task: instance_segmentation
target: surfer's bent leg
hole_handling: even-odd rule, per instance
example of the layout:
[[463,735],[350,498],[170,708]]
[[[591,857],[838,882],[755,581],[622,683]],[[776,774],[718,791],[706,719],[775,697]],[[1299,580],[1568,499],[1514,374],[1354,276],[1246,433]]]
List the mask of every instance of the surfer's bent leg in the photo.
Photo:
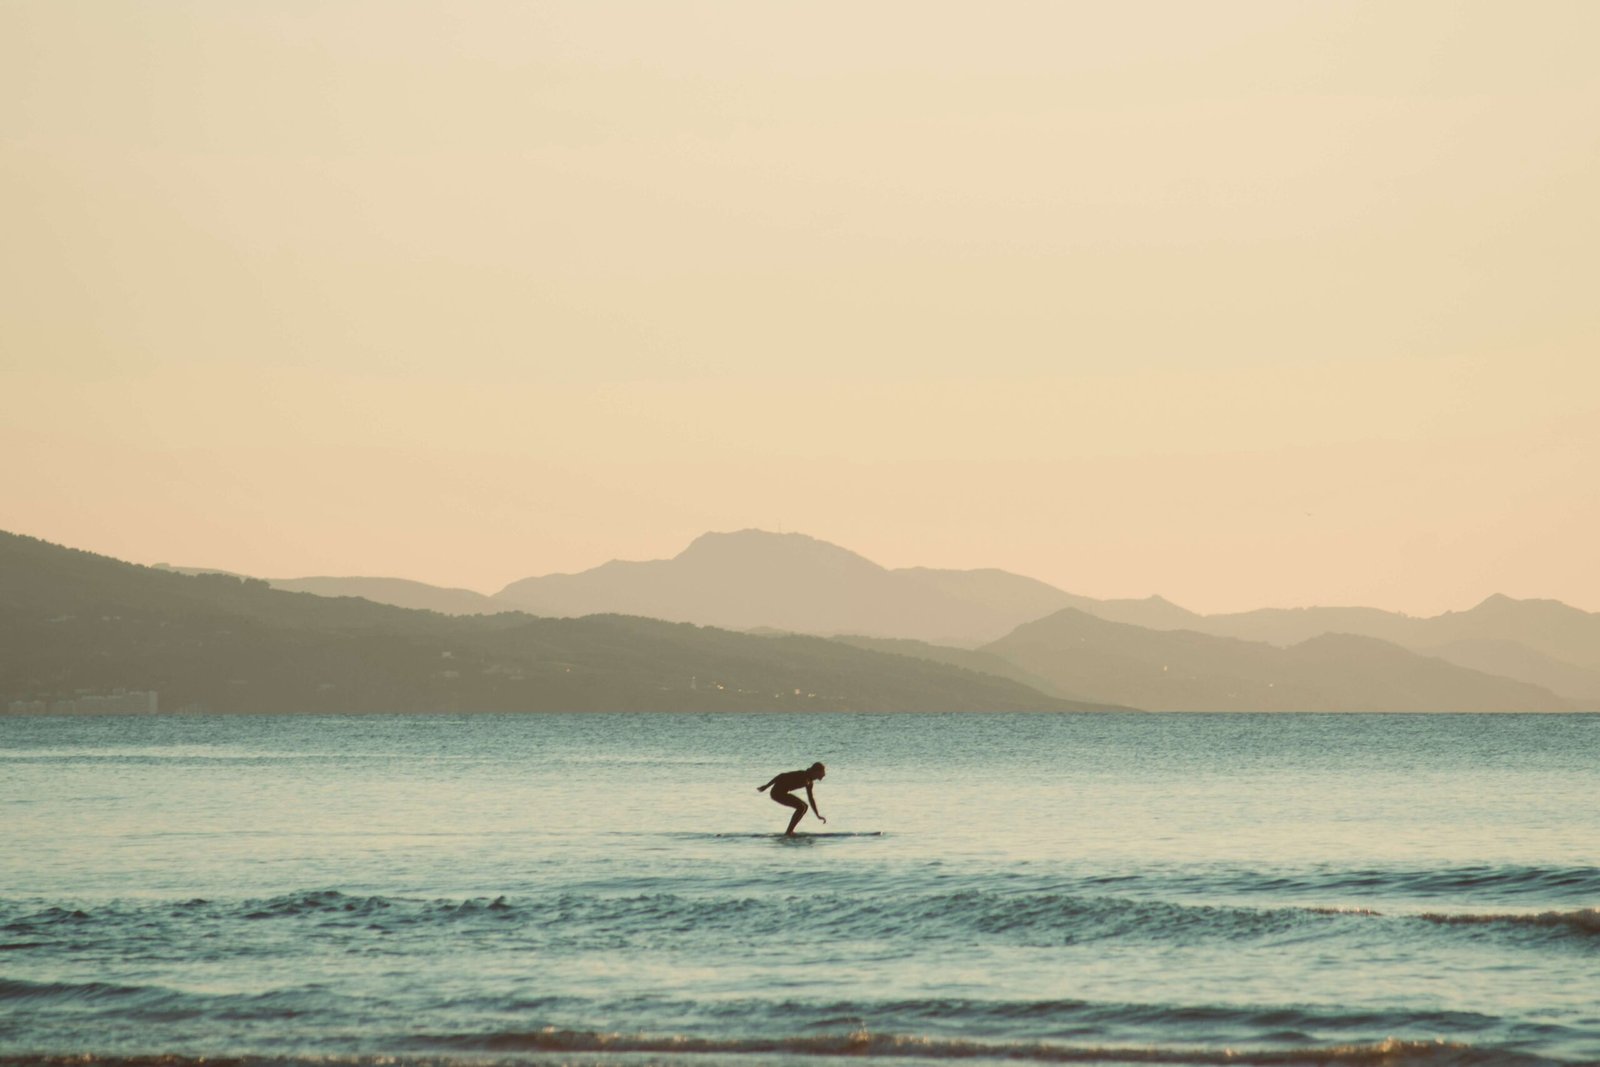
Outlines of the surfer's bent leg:
[[806,802],[787,793],[774,792],[769,796],[776,802],[786,805],[795,809],[794,813],[786,831],[786,836],[793,836],[796,827],[808,810]]

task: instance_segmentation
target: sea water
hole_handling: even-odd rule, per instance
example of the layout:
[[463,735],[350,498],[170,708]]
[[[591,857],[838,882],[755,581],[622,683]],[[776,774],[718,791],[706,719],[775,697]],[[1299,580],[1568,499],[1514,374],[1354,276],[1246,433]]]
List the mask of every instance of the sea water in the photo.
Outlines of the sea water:
[[[242,1057],[286,1062],[815,1063],[856,1055],[893,1062],[1322,1063],[1573,1063],[1600,1059],[1600,715],[629,715],[0,718],[0,1060],[71,1055],[85,1063]],[[790,814],[754,787],[819,759],[829,770],[814,792],[827,824],[808,817],[797,839],[778,837]]]

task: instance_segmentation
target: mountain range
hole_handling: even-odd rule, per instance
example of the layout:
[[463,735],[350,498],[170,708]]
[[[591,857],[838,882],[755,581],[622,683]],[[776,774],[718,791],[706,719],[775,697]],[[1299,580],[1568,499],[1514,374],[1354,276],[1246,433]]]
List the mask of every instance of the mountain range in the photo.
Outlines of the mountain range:
[[[1600,708],[1600,617],[1557,602],[1491,597],[1470,610],[1423,618],[1361,607],[1270,609],[1208,616],[1189,611],[1160,597],[1100,601],[1002,570],[889,569],[838,546],[803,535],[749,530],[702,535],[671,560],[614,561],[577,574],[554,574],[517,580],[492,596],[392,578],[311,578],[271,580],[273,590],[370,601],[461,616],[517,611],[552,620],[580,621],[596,616],[625,616],[691,624],[766,638],[781,635],[827,636],[856,650],[920,660],[1023,686],[1036,694],[1089,706],[1119,705],[1166,710],[1558,710]],[[494,629],[504,624],[480,619],[477,624]]]
[[1270,608],[1204,616],[1161,598],[1100,600],[1067,592],[1041,581],[1000,570],[888,569],[844,548],[801,534],[746,531],[704,534],[672,559],[637,562],[615,561],[575,574],[554,574],[516,580],[492,596],[395,579],[309,578],[272,581],[275,588],[349,596],[452,613],[486,613],[514,608],[545,616],[576,617],[599,613],[628,614],[730,628],[900,640],[961,649],[977,649],[1002,638],[1018,627],[1064,609],[1153,631],[1183,631],[1289,647],[1330,633],[1369,637],[1463,668],[1544,688],[1579,707],[1600,707],[1600,616],[1551,600],[1518,600],[1495,594],[1469,610],[1422,618],[1368,607]]

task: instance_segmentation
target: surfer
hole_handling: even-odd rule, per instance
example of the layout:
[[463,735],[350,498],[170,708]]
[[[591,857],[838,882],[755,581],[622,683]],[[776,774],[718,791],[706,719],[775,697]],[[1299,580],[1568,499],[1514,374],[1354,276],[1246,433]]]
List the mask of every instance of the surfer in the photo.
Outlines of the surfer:
[[796,827],[808,810],[807,803],[792,795],[791,791],[803,787],[810,804],[810,809],[825,825],[827,821],[818,811],[812,788],[813,783],[825,777],[826,771],[825,765],[818,761],[806,769],[780,773],[758,788],[758,793],[771,787],[770,799],[795,810],[784,836],[794,836]]

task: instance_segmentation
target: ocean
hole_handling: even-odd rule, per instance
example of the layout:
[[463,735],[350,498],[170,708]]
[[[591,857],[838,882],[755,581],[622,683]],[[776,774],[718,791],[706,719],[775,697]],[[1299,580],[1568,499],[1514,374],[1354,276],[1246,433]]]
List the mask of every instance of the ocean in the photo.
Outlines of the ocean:
[[[848,1056],[890,1063],[1563,1064],[1600,1061],[1600,715],[577,715],[0,718],[0,1064],[56,1057],[83,1065],[141,1062],[658,1064],[823,1064]],[[815,792],[827,824],[808,817],[794,840],[778,836],[789,814],[755,786],[820,759],[829,770]]]

